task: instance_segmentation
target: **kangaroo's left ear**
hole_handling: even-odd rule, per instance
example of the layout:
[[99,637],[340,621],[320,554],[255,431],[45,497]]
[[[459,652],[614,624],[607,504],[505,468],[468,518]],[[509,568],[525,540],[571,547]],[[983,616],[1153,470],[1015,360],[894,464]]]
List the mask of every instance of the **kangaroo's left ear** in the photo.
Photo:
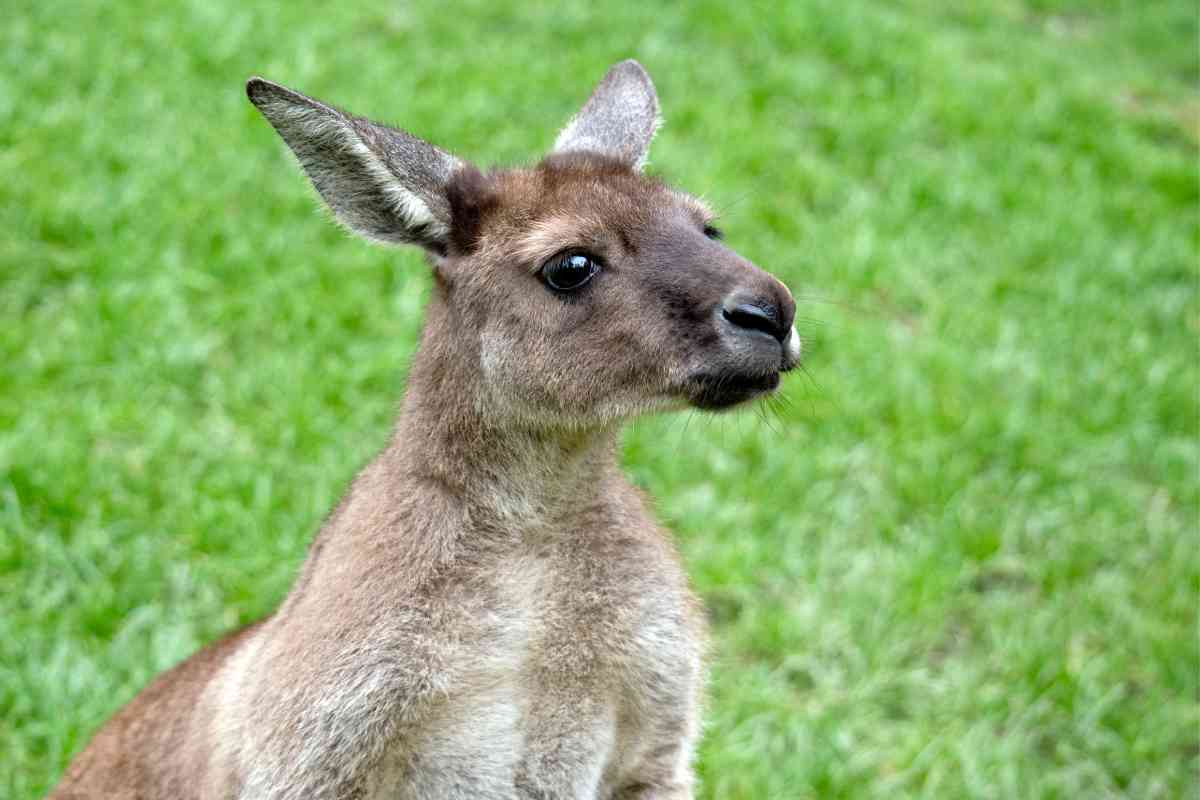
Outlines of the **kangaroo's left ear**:
[[261,78],[251,78],[246,87],[248,97],[282,137],[338,221],[357,234],[376,241],[393,244],[416,244],[439,256],[447,253],[454,216],[447,190],[453,176],[465,163],[436,147],[405,132],[346,113],[304,95]]
[[626,60],[611,67],[582,108],[560,133],[555,143],[553,153],[582,151],[595,152],[616,158],[639,170],[644,166],[651,141],[661,121],[657,97],[652,81],[643,67],[635,60]]

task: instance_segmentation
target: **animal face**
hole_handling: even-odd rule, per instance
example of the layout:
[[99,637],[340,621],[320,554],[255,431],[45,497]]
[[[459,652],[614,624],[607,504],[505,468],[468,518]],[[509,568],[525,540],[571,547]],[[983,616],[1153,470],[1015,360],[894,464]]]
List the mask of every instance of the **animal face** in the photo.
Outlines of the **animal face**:
[[429,252],[438,284],[434,302],[445,306],[440,331],[472,378],[476,401],[489,416],[533,426],[590,426],[652,410],[691,406],[712,410],[726,408],[776,389],[782,374],[796,365],[800,354],[791,295],[781,283],[736,254],[722,242],[711,213],[700,201],[642,174],[640,167],[657,123],[657,100],[645,71],[631,61],[615,66],[560,136],[552,153],[533,168],[486,173],[406,134],[346,114],[272,84],[251,80],[248,93],[296,153],[317,189],[343,224],[375,240],[420,244]]

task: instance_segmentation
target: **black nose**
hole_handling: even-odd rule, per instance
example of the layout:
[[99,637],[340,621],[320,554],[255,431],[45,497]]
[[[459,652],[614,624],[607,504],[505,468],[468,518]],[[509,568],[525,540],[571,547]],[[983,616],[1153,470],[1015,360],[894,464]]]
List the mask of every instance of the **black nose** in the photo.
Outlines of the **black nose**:
[[784,314],[777,303],[766,298],[735,293],[726,299],[722,305],[723,318],[736,327],[763,332],[782,342],[787,338],[790,332],[790,321],[784,320]]

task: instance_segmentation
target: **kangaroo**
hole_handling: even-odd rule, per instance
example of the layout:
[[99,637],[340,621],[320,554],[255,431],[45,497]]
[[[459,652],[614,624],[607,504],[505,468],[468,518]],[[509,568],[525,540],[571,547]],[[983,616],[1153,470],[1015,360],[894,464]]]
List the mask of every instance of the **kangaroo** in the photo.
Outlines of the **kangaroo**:
[[699,733],[705,639],[702,608],[692,593],[670,537],[652,521],[644,499],[617,468],[616,444],[622,423],[640,414],[687,408],[722,410],[771,392],[801,357],[792,297],[781,283],[726,247],[705,204],[641,172],[660,117],[654,85],[638,62],[613,65],[537,166],[485,172],[410,134],[354,116],[259,77],[248,80],[247,96],[283,139],[338,222],[372,241],[420,246],[427,253],[434,284],[399,415],[387,445],[358,475],[323,524],[291,589],[275,613],[207,647],[156,679],[106,724],[72,764],[51,798],[355,800],[493,800],[523,798],[692,799],[692,757]]

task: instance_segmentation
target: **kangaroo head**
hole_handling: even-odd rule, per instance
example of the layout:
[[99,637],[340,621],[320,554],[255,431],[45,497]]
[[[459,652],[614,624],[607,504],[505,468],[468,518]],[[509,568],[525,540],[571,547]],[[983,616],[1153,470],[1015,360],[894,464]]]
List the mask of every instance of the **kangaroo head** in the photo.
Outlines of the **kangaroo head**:
[[340,224],[379,243],[414,244],[426,249],[436,278],[424,348],[435,348],[471,378],[466,388],[481,411],[494,417],[539,426],[600,424],[649,410],[675,407],[726,408],[773,390],[801,355],[791,295],[781,283],[727,247],[713,224],[713,214],[696,199],[642,173],[647,150],[659,122],[657,98],[648,74],[634,60],[614,65],[559,136],[551,153],[534,167],[485,172],[406,133],[343,112],[258,77],[247,84],[249,98],[281,135]]

